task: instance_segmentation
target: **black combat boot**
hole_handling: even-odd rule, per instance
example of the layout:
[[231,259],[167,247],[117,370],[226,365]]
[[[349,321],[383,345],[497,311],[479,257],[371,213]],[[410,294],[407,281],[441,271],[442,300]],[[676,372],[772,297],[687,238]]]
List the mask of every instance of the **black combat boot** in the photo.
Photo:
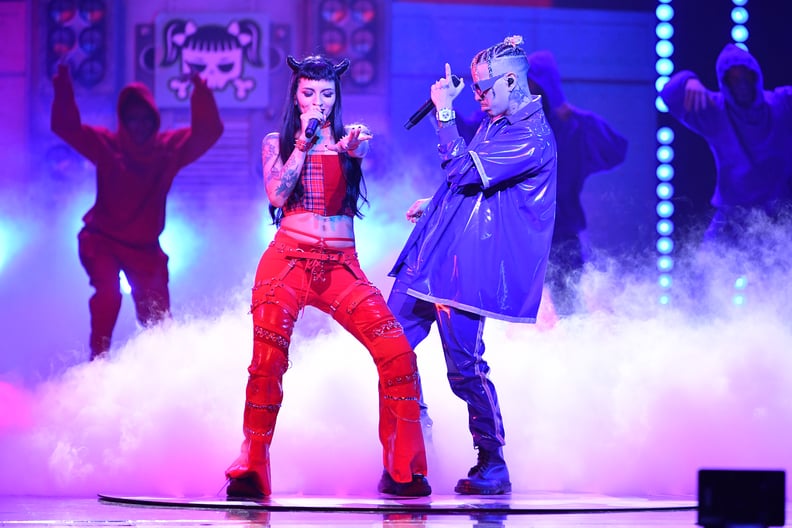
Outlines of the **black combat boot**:
[[409,497],[419,497],[431,495],[432,490],[425,476],[418,474],[413,475],[411,482],[401,483],[394,480],[386,470],[384,470],[380,481],[378,485],[378,492],[385,494]]
[[467,495],[491,495],[511,493],[511,485],[508,471],[500,446],[496,449],[486,449],[481,446],[474,446],[478,451],[478,463],[469,470],[467,478],[460,479],[454,489],[456,493]]

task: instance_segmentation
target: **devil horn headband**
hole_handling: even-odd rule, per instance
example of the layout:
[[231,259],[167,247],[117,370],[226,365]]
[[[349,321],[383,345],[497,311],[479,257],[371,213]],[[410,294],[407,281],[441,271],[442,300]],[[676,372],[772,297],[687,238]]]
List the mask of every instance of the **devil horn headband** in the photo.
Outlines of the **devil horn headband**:
[[346,72],[350,65],[350,61],[347,59],[343,59],[341,62],[334,66],[334,69],[336,73],[339,77],[344,73]]
[[[342,61],[332,67],[337,75],[340,76],[347,71],[350,65],[350,61],[347,59],[343,59]],[[303,65],[304,61],[299,61],[292,56],[290,54],[287,58],[287,62],[292,71],[296,73],[299,72]]]
[[301,65],[301,62],[297,61],[293,56],[289,55],[288,57],[287,55],[287,62],[289,66],[294,72],[298,71]]

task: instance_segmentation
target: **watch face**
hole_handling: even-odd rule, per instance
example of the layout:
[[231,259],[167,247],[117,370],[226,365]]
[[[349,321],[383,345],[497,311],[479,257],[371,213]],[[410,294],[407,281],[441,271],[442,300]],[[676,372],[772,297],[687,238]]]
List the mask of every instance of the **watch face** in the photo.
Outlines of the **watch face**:
[[440,109],[438,112],[437,117],[439,121],[443,121],[443,122],[452,120],[454,117],[454,113],[452,110],[448,109]]

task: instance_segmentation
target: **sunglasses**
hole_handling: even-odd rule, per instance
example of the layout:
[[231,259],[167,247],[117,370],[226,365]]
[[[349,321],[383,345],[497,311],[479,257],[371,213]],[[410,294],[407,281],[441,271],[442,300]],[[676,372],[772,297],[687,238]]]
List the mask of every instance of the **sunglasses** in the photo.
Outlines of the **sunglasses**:
[[471,85],[471,88],[476,96],[481,99],[485,96],[487,92],[491,89],[498,80],[508,74],[504,73],[499,75],[482,80]]

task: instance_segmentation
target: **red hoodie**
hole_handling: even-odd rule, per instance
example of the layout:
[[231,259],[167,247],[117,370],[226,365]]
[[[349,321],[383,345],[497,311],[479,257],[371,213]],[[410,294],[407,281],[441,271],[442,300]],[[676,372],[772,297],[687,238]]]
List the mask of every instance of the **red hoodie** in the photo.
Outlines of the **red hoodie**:
[[[55,92],[51,115],[51,130],[96,165],[97,185],[95,205],[82,217],[88,229],[99,232],[128,245],[141,246],[156,244],[165,226],[166,200],[167,194],[178,171],[204,154],[221,137],[223,126],[213,94],[203,82],[195,82],[191,98],[191,126],[160,133],[160,115],[151,93],[145,85],[133,83],[123,87],[118,100],[118,132],[113,132],[105,128],[82,124],[68,71],[63,70],[53,80]],[[121,110],[132,97],[139,98],[148,104],[156,117],[156,132],[142,145],[135,144],[130,138],[121,118]]]

